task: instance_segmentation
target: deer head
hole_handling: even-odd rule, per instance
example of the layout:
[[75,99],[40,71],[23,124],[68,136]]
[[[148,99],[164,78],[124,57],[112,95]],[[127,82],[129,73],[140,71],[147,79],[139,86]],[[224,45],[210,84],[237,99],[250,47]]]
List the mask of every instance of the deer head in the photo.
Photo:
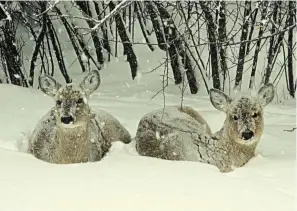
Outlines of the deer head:
[[248,96],[250,97],[241,97],[237,99],[233,99],[224,93],[216,89],[210,89],[210,99],[213,106],[217,109],[224,112],[226,116],[225,122],[223,128],[229,140],[237,142],[237,143],[250,145],[258,142],[263,132],[264,121],[263,116],[263,108],[273,100],[275,92],[273,84],[266,84],[259,90],[256,97]]
[[58,126],[69,127],[74,127],[79,126],[83,124],[88,120],[90,111],[88,104],[89,95],[93,92],[99,87],[100,83],[100,76],[98,71],[94,70],[88,73],[83,79],[79,85],[71,84],[67,84],[63,86],[60,84],[53,78],[47,75],[39,77],[39,85],[42,91],[46,94],[54,98],[56,103],[55,106],[55,115]]

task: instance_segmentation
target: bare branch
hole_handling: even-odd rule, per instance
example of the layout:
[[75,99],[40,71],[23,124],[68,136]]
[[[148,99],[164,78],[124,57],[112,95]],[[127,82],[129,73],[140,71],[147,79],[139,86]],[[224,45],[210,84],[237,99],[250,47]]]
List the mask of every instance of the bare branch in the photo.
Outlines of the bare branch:
[[49,5],[49,6],[46,10],[41,13],[36,15],[36,17],[42,16],[43,14],[47,13],[55,8],[55,6],[61,1],[59,0],[55,0],[53,4],[54,5]]
[[118,4],[117,4],[113,10],[101,20],[97,22],[97,24],[92,28],[86,30],[88,30],[95,31],[93,30],[98,30],[102,25],[104,23],[118,13],[125,8],[129,6],[132,2],[132,1],[127,0],[123,0]]

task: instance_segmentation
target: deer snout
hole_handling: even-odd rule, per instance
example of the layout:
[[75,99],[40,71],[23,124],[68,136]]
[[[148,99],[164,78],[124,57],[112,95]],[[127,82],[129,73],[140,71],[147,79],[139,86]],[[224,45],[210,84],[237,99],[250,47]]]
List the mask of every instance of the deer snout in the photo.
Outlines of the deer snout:
[[247,131],[243,131],[241,134],[242,138],[245,140],[249,140],[253,138],[254,136],[254,132],[250,130],[245,130]]
[[61,122],[65,124],[69,124],[74,121],[74,118],[71,116],[65,116],[61,117]]

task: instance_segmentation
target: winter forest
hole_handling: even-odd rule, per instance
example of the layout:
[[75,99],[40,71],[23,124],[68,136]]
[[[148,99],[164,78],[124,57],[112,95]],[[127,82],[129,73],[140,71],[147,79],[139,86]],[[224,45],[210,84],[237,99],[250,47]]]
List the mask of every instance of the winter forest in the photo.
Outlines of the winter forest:
[[[25,87],[36,87],[35,78],[42,74],[48,74],[53,76],[60,71],[66,83],[72,82],[65,59],[64,52],[67,47],[64,43],[70,43],[82,72],[95,68],[101,70],[106,63],[112,62],[113,58],[126,56],[126,61],[130,68],[131,81],[142,72],[138,60],[142,55],[136,53],[134,49],[140,45],[146,46],[148,51],[154,52],[160,50],[164,52],[159,64],[154,64],[152,71],[163,68],[163,89],[169,83],[173,83],[195,95],[201,87],[207,91],[213,87],[224,91],[233,89],[238,90],[257,87],[261,84],[272,83],[279,88],[281,95],[294,98],[296,87],[296,77],[294,73],[296,41],[294,34],[296,30],[296,1],[179,1],[175,2],[149,1],[48,1],[28,1],[12,2],[8,1],[1,4],[2,33],[1,56],[2,69],[1,74],[1,83],[9,83]],[[20,27],[26,32],[32,41],[32,53],[24,56],[24,49],[27,43],[19,32]],[[61,30],[65,31],[61,37]],[[142,38],[140,39],[139,30]]]
[[7,211],[185,211],[289,211],[294,210],[296,201],[295,175],[296,171],[296,50],[297,46],[296,31],[296,1],[252,1],[196,0],[176,1],[88,0],[82,1],[42,0],[38,1],[0,1],[0,211]]

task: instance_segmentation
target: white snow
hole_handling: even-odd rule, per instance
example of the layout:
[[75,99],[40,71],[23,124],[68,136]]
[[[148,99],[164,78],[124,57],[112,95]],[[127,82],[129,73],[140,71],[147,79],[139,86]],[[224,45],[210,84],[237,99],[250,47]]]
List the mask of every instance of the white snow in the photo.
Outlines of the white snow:
[[[129,146],[116,141],[105,158],[99,162],[67,165],[56,165],[43,162],[26,153],[27,138],[37,122],[54,104],[54,100],[44,95],[40,90],[28,89],[0,83],[0,132],[0,211],[123,211],[265,211],[294,211],[296,196],[294,179],[296,170],[295,158],[296,154],[296,131],[286,132],[296,126],[296,101],[286,99],[282,87],[286,87],[284,81],[278,85],[278,95],[276,99],[281,99],[283,104],[272,103],[265,108],[265,123],[264,132],[257,150],[258,155],[245,166],[226,174],[220,173],[216,167],[205,164],[193,162],[169,161],[140,156],[136,153],[134,140]],[[119,43],[119,58],[112,58],[101,71],[101,85],[88,101],[93,109],[99,108],[108,111],[121,121],[134,138],[141,117],[148,112],[164,107],[163,92],[150,100],[162,87],[162,77],[164,66],[148,74],[142,74],[152,70],[164,60],[164,52],[156,47],[154,52],[149,52],[146,45],[137,45],[134,49],[138,58],[139,68],[136,79],[132,81],[129,66],[122,54],[122,45]],[[205,89],[202,85],[197,95],[190,95],[187,88],[184,94],[183,104],[197,109],[207,121],[214,133],[222,127],[225,115],[212,107]],[[68,71],[75,84],[83,78],[74,50],[69,45],[70,41],[65,38],[63,46],[70,49],[64,51],[65,62],[74,65],[67,65]],[[180,105],[181,101],[180,89],[170,79],[166,92],[166,105]],[[262,70],[265,65],[264,54],[260,58],[254,87],[259,88]],[[30,55],[34,46],[29,36],[27,44],[24,48],[24,54]],[[57,67],[54,76],[60,83],[65,82]],[[242,87],[249,83],[250,73],[244,75]],[[135,42],[141,42],[140,29],[135,32]],[[206,47],[202,55],[203,60],[208,58],[209,53]],[[112,52],[115,53],[114,42],[110,41]],[[63,29],[59,37],[68,37]],[[152,35],[152,42],[156,44],[156,38]],[[113,36],[108,27],[109,38]],[[172,77],[172,72],[169,66],[169,76]],[[234,79],[234,71],[229,75]],[[152,28],[150,20],[148,28]],[[55,25],[58,29],[62,26]],[[73,9],[69,12],[77,12]]]
[[[295,187],[294,182],[295,160],[295,132],[287,132],[283,130],[295,127],[295,105],[282,105],[274,104],[268,105],[265,111],[265,129],[259,146],[257,150],[259,154],[245,166],[227,174],[220,173],[216,167],[205,164],[192,162],[169,161],[139,156],[135,150],[134,142],[128,145],[116,142],[105,158],[99,162],[67,165],[56,165],[43,162],[28,154],[19,151],[26,149],[26,141],[21,142],[33,128],[37,122],[42,116],[54,103],[52,99],[43,95],[42,91],[1,84],[0,89],[1,106],[0,119],[1,132],[0,137],[0,210],[7,211],[63,211],[67,210],[78,211],[94,211],[98,210],[111,211],[168,211],[200,210],[215,211],[239,211],[246,211],[255,210],[268,211],[293,210],[295,203]],[[126,86],[126,72],[121,76],[116,67],[105,71],[101,71],[102,83],[98,90],[94,93],[89,101],[92,108],[98,108],[106,110],[118,118],[134,137],[140,119],[145,113],[163,107],[163,96],[159,95],[150,101],[159,82],[147,76],[142,78],[143,83],[131,82],[130,86]],[[217,131],[223,125],[224,115],[213,108],[207,96],[198,97],[185,94],[184,104],[191,106],[200,111],[208,122],[213,131]],[[177,89],[175,93],[167,94],[166,99],[166,105],[180,104],[180,96]]]
[[20,78],[20,75],[18,74],[14,74],[14,77],[18,79]]
[[84,52],[82,52],[81,56],[81,60],[86,63],[88,61],[88,57],[86,56]]

